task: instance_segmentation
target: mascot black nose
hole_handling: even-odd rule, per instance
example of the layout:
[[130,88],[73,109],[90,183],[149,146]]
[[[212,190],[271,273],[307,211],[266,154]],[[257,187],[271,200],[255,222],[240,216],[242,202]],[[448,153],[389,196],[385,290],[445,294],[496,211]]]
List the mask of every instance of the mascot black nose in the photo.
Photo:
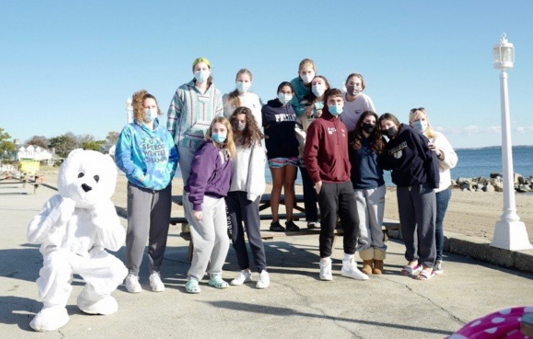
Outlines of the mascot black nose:
[[88,191],[92,190],[92,187],[86,184],[82,184],[82,189],[86,192],[90,192]]

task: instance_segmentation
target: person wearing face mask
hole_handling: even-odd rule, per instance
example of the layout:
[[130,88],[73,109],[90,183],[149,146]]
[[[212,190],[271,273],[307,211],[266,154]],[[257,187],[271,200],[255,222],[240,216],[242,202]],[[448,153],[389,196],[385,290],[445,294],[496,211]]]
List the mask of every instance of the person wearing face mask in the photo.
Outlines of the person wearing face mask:
[[265,144],[267,151],[268,164],[271,171],[273,181],[271,195],[271,202],[272,219],[270,230],[275,231],[282,232],[286,229],[279,223],[279,207],[282,189],[283,187],[287,219],[285,224],[287,231],[298,231],[299,227],[292,221],[293,208],[295,204],[295,200],[294,185],[296,177],[298,164],[298,141],[295,134],[296,115],[290,102],[293,97],[294,93],[291,83],[285,81],[280,84],[277,91],[278,95],[277,99],[270,100],[262,109],[262,118],[265,136]]
[[439,168],[439,187],[435,189],[436,197],[436,260],[432,271],[436,274],[443,274],[443,269],[442,265],[443,257],[443,246],[444,242],[443,227],[443,222],[452,191],[451,184],[451,175],[450,170],[456,166],[458,159],[457,155],[452,146],[445,136],[441,133],[433,130],[428,118],[426,110],[423,107],[410,109],[409,118],[409,124],[428,138],[430,142],[428,146],[437,156]]
[[435,236],[436,202],[434,189],[439,188],[439,166],[436,153],[429,148],[427,138],[420,132],[405,124],[401,124],[395,116],[388,112],[380,116],[378,123],[381,131],[389,140],[384,151],[378,158],[379,165],[385,170],[391,170],[391,176],[393,183],[397,185],[397,197],[401,231],[406,247],[405,257],[408,262],[406,266],[401,270],[401,274],[412,276],[419,280],[429,280],[434,276],[433,269],[436,257]]
[[320,263],[319,261],[320,272],[319,276],[321,280],[332,281],[332,263],[331,258],[334,235],[338,213],[344,230],[343,243],[344,255],[342,263],[341,275],[358,280],[366,280],[370,278],[358,269],[354,256],[356,249],[359,224],[354,193],[350,179],[351,167],[348,152],[348,133],[346,127],[339,117],[343,110],[344,102],[342,92],[336,88],[326,91],[324,99],[325,104],[322,115],[313,122],[308,128],[304,154],[304,161],[316,191],[320,207],[321,227],[319,239]]
[[208,285],[221,289],[226,288],[230,285],[222,279],[222,270],[229,248],[229,241],[227,231],[227,223],[225,198],[229,190],[232,169],[231,160],[235,155],[236,151],[232,128],[228,119],[224,117],[215,117],[208,128],[209,133],[196,151],[191,166],[191,173],[184,188],[186,193],[183,200],[186,217],[190,224],[191,235],[193,246],[193,257],[188,274],[188,281],[185,286],[187,293],[201,293],[199,283],[204,276],[209,263],[210,264]]
[[252,112],[258,126],[262,126],[262,117],[261,112],[262,104],[260,98],[254,93],[249,90],[252,85],[252,73],[247,69],[242,69],[237,72],[235,82],[236,89],[233,91],[223,96],[224,110],[224,116],[229,119],[236,108],[241,107],[248,107]]
[[173,137],[178,148],[180,156],[179,164],[184,184],[186,183],[190,173],[190,167],[194,154],[196,150],[202,142],[208,130],[211,120],[215,117],[223,115],[223,105],[221,92],[215,87],[211,73],[211,64],[208,59],[201,57],[194,60],[192,66],[192,70],[194,77],[191,81],[181,86],[177,89],[169,107],[167,115],[167,128]]
[[358,73],[352,73],[347,78],[345,84],[346,89],[345,100],[345,108],[341,118],[342,122],[347,126],[349,132],[353,131],[360,116],[363,112],[368,111],[377,112],[371,98],[363,92],[366,87],[364,79],[362,75]]
[[298,75],[299,76],[290,81],[294,91],[294,95],[291,101],[291,105],[293,106],[295,112],[299,117],[305,114],[307,107],[311,104],[307,97],[311,92],[311,83],[314,78],[316,74],[316,67],[314,61],[306,58],[301,61],[299,65]]
[[116,148],[115,161],[117,165],[126,175],[128,179],[128,198],[127,202],[128,222],[126,241],[126,263],[129,273],[125,280],[125,287],[129,293],[138,293],[143,290],[139,282],[139,273],[146,243],[148,241],[149,268],[150,272],[149,281],[151,289],[156,292],[160,292],[166,289],[161,279],[160,271],[166,246],[170,220],[171,206],[171,183],[178,163],[178,153],[172,137],[165,127],[159,123],[160,111],[155,97],[143,90],[133,94],[134,121],[123,128],[118,139]]
[[233,128],[236,147],[236,155],[232,160],[232,173],[230,189],[226,198],[226,203],[228,207],[228,213],[232,228],[231,237],[240,270],[236,278],[231,281],[231,285],[237,286],[246,283],[252,282],[252,274],[250,267],[248,254],[245,242],[244,231],[245,229],[253,258],[258,274],[256,288],[268,288],[270,280],[269,275],[266,269],[266,259],[264,247],[260,231],[260,224],[259,205],[261,197],[265,190],[265,153],[262,143],[263,136],[249,108],[245,107],[239,107],[233,113],[230,119]]
[[307,225],[309,229],[319,228],[318,219],[317,197],[313,187],[314,185],[309,176],[303,160],[306,136],[306,132],[310,124],[317,118],[321,116],[324,105],[324,92],[330,88],[328,80],[323,76],[318,75],[311,81],[311,92],[304,99],[309,103],[304,114],[297,117],[296,134],[299,144],[299,165],[301,174],[304,198],[304,203]]
[[382,152],[386,144],[384,139],[379,132],[377,125],[378,115],[371,111],[364,111],[360,117],[353,132],[349,133],[349,140],[350,146],[349,151],[351,167],[351,176],[360,224],[357,249],[363,262],[362,272],[368,275],[373,274],[382,274],[387,247],[384,243],[382,229],[384,214],[386,188],[382,170],[378,163],[378,157]]

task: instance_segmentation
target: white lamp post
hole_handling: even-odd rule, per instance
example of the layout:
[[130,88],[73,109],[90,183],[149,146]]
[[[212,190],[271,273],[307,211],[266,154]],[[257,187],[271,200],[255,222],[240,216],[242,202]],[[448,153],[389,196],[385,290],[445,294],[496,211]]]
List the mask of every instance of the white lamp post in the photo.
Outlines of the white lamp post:
[[127,114],[127,123],[129,124],[133,122],[133,112],[132,99],[133,98],[129,97],[126,102],[126,109],[128,113]]
[[508,42],[505,33],[501,36],[500,43],[495,45],[493,49],[493,64],[495,69],[501,69],[500,78],[501,108],[501,116],[503,175],[503,213],[499,221],[496,223],[493,240],[491,246],[509,250],[521,250],[533,248],[530,243],[525,225],[520,219],[516,211],[512,149],[509,106],[508,98],[507,77],[506,69],[513,68],[514,58],[514,45]]

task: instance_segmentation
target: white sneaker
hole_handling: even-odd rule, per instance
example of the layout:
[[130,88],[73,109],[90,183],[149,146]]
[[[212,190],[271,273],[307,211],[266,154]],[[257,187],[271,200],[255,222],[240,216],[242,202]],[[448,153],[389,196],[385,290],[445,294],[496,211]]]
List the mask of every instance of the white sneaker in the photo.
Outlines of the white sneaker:
[[327,257],[329,258],[321,258],[319,263],[320,269],[320,274],[319,276],[321,280],[329,281],[333,280],[332,275],[332,263],[331,258]]
[[124,283],[127,291],[130,293],[138,293],[142,292],[142,288],[139,282],[139,277],[133,274],[129,274],[126,278]]
[[152,289],[152,291],[157,292],[161,292],[165,290],[165,287],[161,279],[160,274],[159,272],[152,272],[149,278],[150,285]]
[[270,278],[268,272],[265,270],[263,270],[259,275],[258,280],[256,286],[256,288],[260,289],[264,289],[268,287],[270,283]]
[[368,275],[367,275],[360,271],[357,267],[357,265],[353,257],[352,257],[348,260],[343,260],[342,268],[341,271],[341,275],[343,276],[352,278],[358,280],[367,280],[369,279]]
[[247,283],[252,281],[252,275],[251,271],[249,271],[241,270],[238,274],[236,278],[235,278],[229,283],[233,286],[239,286],[243,284],[243,283]]

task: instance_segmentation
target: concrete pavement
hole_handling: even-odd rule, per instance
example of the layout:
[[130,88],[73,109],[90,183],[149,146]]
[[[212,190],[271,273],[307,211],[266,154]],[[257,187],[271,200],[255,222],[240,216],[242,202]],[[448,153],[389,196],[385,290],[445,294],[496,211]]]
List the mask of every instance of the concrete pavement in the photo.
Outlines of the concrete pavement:
[[[30,329],[29,323],[42,304],[37,298],[36,280],[42,264],[42,258],[37,246],[26,244],[26,227],[32,217],[39,212],[46,201],[56,192],[42,185],[34,196],[29,188],[25,193],[18,187],[0,187],[0,334],[2,338],[180,338],[187,337],[208,338],[401,338],[441,338],[450,334],[472,319],[506,307],[533,304],[533,274],[511,270],[479,262],[470,258],[451,254],[445,256],[444,267],[445,273],[428,281],[418,281],[398,274],[405,263],[403,243],[393,239],[388,242],[388,256],[385,262],[385,274],[363,282],[341,277],[342,240],[337,241],[334,256],[334,279],[331,283],[318,280],[318,240],[316,235],[279,238],[265,242],[268,266],[272,282],[267,290],[256,290],[252,284],[220,290],[207,286],[206,281],[201,284],[202,294],[190,295],[185,292],[184,286],[189,263],[187,259],[187,243],[179,237],[179,227],[172,226],[161,275],[167,288],[163,293],[150,292],[148,284],[147,259],[144,260],[141,281],[145,291],[135,295],[127,293],[122,286],[113,294],[119,302],[119,312],[109,316],[89,316],[78,311],[75,299],[84,285],[80,278],[75,276],[73,292],[69,301],[70,322],[59,331],[37,334]],[[236,275],[238,269],[234,252],[230,249],[223,277],[228,281]],[[124,247],[116,255],[124,261]]]

